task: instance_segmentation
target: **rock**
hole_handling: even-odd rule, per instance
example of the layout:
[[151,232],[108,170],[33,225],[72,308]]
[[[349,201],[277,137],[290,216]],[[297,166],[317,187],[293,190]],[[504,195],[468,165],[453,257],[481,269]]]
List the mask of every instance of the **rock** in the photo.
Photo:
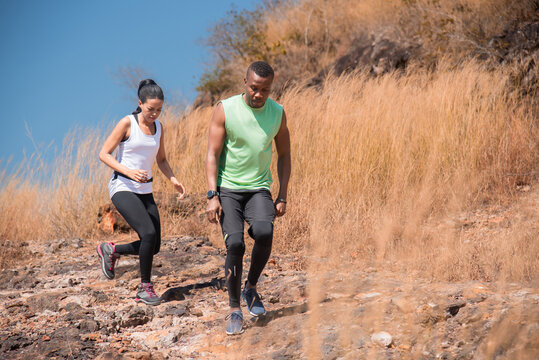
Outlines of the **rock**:
[[105,352],[96,357],[95,360],[121,360],[125,358],[119,354],[117,354],[110,352]]
[[390,347],[393,342],[393,340],[392,336],[388,333],[384,331],[383,331],[372,334],[371,339],[372,342],[380,346],[386,347]]
[[358,294],[354,296],[354,299],[363,300],[365,300],[381,296],[382,294],[378,292],[372,292],[368,293],[364,293]]
[[31,312],[42,312],[48,310],[56,312],[59,307],[59,299],[64,295],[59,293],[42,293],[44,294],[39,294],[29,297],[26,301],[26,303],[29,307]]
[[405,314],[410,313],[414,311],[414,307],[411,303],[409,299],[405,298],[406,297],[398,296],[400,297],[395,297],[391,299],[390,303],[391,303],[397,307],[401,312]]
[[145,324],[152,320],[154,315],[153,311],[151,307],[132,307],[131,305],[125,313],[121,315],[119,324],[122,328],[129,327],[133,327]]
[[80,322],[79,327],[82,332],[96,332],[98,329],[99,331],[99,325],[96,321],[89,319],[85,319]]
[[482,316],[481,312],[476,308],[468,307],[466,307],[461,310],[458,313],[455,318],[459,324],[467,324],[481,320]]
[[462,307],[466,306],[466,301],[460,300],[459,301],[455,301],[450,303],[445,306],[446,315],[449,317],[449,316],[453,316],[457,315],[457,314]]
[[369,69],[372,75],[377,76],[384,74],[395,69],[404,69],[412,56],[418,53],[419,45],[406,41],[390,31],[380,31],[369,35],[364,34],[356,39],[347,53],[339,58],[333,63],[319,72],[316,76],[311,79],[308,84],[310,86],[317,86],[321,84],[328,74],[332,73],[336,76],[351,72],[358,69]]
[[190,311],[189,311],[191,315],[193,315],[197,317],[202,317],[203,315],[203,314],[202,310],[198,308],[193,308],[195,309],[190,309]]
[[0,349],[1,349],[2,353],[15,350],[26,347],[33,344],[33,341],[26,336],[22,335],[14,335],[6,338],[2,338],[2,341]]
[[96,290],[92,292],[92,303],[97,304],[105,303],[109,298],[110,297],[103,292],[103,291]]
[[88,334],[82,334],[80,335],[80,339],[83,341],[99,341],[101,338],[101,334],[97,333],[90,333]]
[[144,333],[144,344],[150,348],[159,349],[163,347],[167,348],[173,346],[177,341],[179,337],[179,330],[175,328],[167,329],[153,332],[150,334]]
[[164,310],[164,315],[168,315],[178,317],[185,315],[187,312],[187,308],[183,305],[173,305],[175,306],[171,306],[167,307],[165,311]]
[[444,312],[440,310],[438,306],[423,305],[416,309],[416,314],[418,315],[418,319],[420,324],[425,327],[434,325],[440,321],[445,320],[446,316]]
[[122,355],[124,355],[123,359],[143,360],[152,360],[152,353],[150,352],[127,352]]
[[116,231],[121,232],[130,232],[130,227],[121,214],[117,210],[112,203],[109,203],[104,205],[100,206],[98,214],[98,225],[101,230],[106,233],[112,233]]

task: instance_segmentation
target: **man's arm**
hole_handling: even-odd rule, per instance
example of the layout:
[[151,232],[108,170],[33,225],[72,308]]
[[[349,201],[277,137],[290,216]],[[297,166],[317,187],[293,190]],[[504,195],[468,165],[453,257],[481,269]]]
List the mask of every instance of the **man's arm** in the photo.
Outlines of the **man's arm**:
[[283,110],[281,126],[279,131],[275,137],[275,143],[278,155],[277,166],[279,182],[279,193],[275,203],[276,211],[276,216],[281,216],[285,214],[286,210],[287,191],[291,170],[291,163],[290,136],[287,124],[286,116],[284,110]]
[[[225,116],[222,103],[219,103],[214,112],[210,124],[206,160],[206,177],[208,188],[208,190],[217,190],[217,181],[218,163],[221,153],[226,135],[225,126]],[[208,201],[206,213],[210,222],[214,223],[218,223],[221,213],[221,207],[218,196],[215,196]]]

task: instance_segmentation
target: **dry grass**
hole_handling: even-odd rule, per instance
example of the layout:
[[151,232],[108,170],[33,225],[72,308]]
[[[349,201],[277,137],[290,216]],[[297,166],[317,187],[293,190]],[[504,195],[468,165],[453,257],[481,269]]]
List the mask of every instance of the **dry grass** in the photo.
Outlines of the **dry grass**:
[[[490,73],[473,61],[457,68],[440,66],[435,73],[411,72],[405,76],[390,74],[376,79],[360,74],[328,80],[321,91],[295,88],[284,94],[281,100],[287,112],[293,147],[293,174],[290,185],[289,212],[276,225],[276,251],[323,255],[343,261],[357,260],[362,264],[389,262],[400,269],[417,269],[430,276],[447,279],[496,279],[501,276],[516,280],[531,280],[539,274],[535,262],[539,249],[528,246],[534,235],[526,225],[505,235],[498,233],[479,239],[469,236],[457,226],[442,226],[446,220],[486,203],[504,203],[512,198],[516,181],[531,181],[534,175],[523,177],[507,176],[511,174],[528,174],[538,171],[537,116],[514,95],[505,90],[507,76],[503,69]],[[97,236],[96,217],[99,205],[107,201],[106,183],[110,173],[96,158],[103,139],[102,133],[87,131],[73,133],[54,166],[55,172],[50,184],[32,183],[32,172],[11,176],[3,175],[2,214],[13,214],[1,224],[1,239],[14,241]],[[204,161],[208,124],[213,109],[202,108],[183,116],[169,108],[163,115],[168,158],[177,176],[194,196],[205,192]],[[209,235],[215,243],[221,244],[218,230],[196,216],[184,219],[172,214],[162,213],[164,234],[184,233]],[[155,191],[174,192],[156,168]]]
[[[378,79],[372,79],[360,74],[328,81],[320,95],[313,90],[288,92],[282,100],[290,120],[294,157],[290,213],[278,226],[282,249],[308,241],[318,249],[327,249],[327,255],[352,252],[361,261],[398,261],[399,266],[424,269],[431,274],[451,279],[474,278],[494,279],[503,267],[515,268],[532,266],[532,259],[515,262],[506,257],[501,265],[498,260],[504,251],[498,247],[499,253],[492,257],[494,249],[488,245],[479,250],[464,245],[458,235],[449,230],[431,226],[447,216],[488,201],[502,201],[512,195],[515,178],[507,175],[532,173],[537,167],[537,124],[530,110],[520,105],[518,99],[504,91],[507,78],[504,72],[487,72],[474,62],[457,69],[442,68],[432,75],[419,73],[402,77],[391,75]],[[511,253],[518,258],[526,260],[529,248],[520,246]]]
[[[388,75],[376,80],[360,74],[328,80],[323,91],[292,89],[281,98],[289,118],[293,149],[293,174],[291,182],[289,214],[277,222],[276,247],[278,251],[302,251],[315,249],[325,255],[348,254],[364,263],[399,260],[399,267],[427,270],[430,275],[450,279],[495,279],[502,273],[513,279],[533,279],[538,270],[534,263],[539,249],[525,247],[533,235],[527,230],[508,236],[512,242],[503,241],[504,235],[469,242],[458,228],[438,226],[443,219],[488,201],[500,202],[510,198],[516,181],[523,179],[506,175],[531,173],[537,169],[537,125],[530,109],[521,105],[517,97],[505,91],[506,75],[504,71],[488,72],[473,62],[456,69],[442,67],[434,74],[417,72],[406,76]],[[96,236],[96,216],[99,205],[107,201],[106,184],[110,171],[98,162],[96,155],[103,138],[99,133],[73,132],[54,166],[55,172],[50,185],[32,183],[33,172],[20,172],[12,176],[3,175],[2,213],[12,215],[2,222],[1,239],[14,241]],[[203,108],[182,117],[170,109],[163,114],[168,158],[178,177],[194,195],[205,191],[204,166],[207,126],[213,109]],[[206,234],[219,244],[219,232],[195,217],[185,220],[171,214],[163,213],[164,233]],[[155,191],[172,192],[172,188],[156,170]]]

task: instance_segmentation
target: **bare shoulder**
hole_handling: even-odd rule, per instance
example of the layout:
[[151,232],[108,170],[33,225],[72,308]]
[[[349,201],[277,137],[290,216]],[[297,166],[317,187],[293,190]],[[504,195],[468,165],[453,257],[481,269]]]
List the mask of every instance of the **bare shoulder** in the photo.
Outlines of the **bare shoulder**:
[[130,126],[131,122],[131,120],[129,116],[126,116],[121,119],[120,120],[118,124],[120,126],[123,128]]
[[281,127],[281,128],[286,127],[287,127],[287,119],[284,107],[282,109]]
[[219,102],[216,106],[214,110],[212,118],[212,122],[219,125],[224,125],[225,121],[225,115],[224,108],[222,102]]

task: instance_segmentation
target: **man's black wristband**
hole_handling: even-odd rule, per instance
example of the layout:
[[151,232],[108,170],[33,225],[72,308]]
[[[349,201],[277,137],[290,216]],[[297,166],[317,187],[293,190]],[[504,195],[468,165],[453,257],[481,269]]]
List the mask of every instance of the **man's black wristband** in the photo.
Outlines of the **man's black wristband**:
[[207,198],[208,200],[214,198],[212,197],[218,196],[220,195],[218,191],[210,190],[207,194]]

